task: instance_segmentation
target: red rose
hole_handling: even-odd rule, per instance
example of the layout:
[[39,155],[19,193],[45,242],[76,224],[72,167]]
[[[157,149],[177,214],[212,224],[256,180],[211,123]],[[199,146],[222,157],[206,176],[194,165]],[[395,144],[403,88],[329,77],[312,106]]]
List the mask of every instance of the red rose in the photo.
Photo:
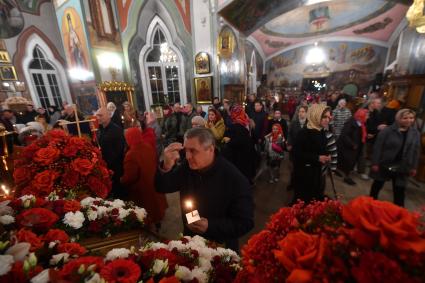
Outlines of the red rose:
[[62,130],[52,130],[50,131],[49,131],[47,136],[52,138],[55,139],[63,139],[68,137],[68,135]]
[[52,192],[54,183],[59,174],[57,172],[49,170],[45,170],[35,175],[34,179],[32,182],[33,186],[38,189],[39,192],[36,194],[39,196],[46,196],[50,194]]
[[95,265],[93,272],[99,272],[102,268],[104,264],[103,261],[103,257],[87,256],[86,257],[82,257],[72,260],[64,265],[61,271],[60,272],[60,276],[62,280],[66,280],[68,282],[78,282],[82,281],[79,275],[78,274],[78,270],[82,264],[86,267],[86,268],[91,265]]
[[42,148],[38,150],[35,154],[33,160],[43,165],[49,165],[53,163],[59,156],[60,155],[60,151],[56,148],[48,146],[49,147]]
[[403,282],[412,282],[412,280],[408,280],[407,276],[402,270],[399,264],[395,261],[390,259],[384,255],[380,253],[374,252],[367,252],[361,256],[359,266],[352,267],[352,273],[357,282],[367,283],[384,282],[392,283]]
[[13,176],[14,180],[17,185],[22,185],[26,183],[31,180],[30,168],[20,167],[18,167],[14,169]]
[[369,197],[358,197],[347,204],[343,209],[343,219],[354,227],[348,230],[350,236],[352,240],[362,247],[367,248],[375,247],[377,243],[385,249],[396,251],[406,251],[411,250],[417,253],[421,253],[425,252],[425,240],[418,231],[418,218],[412,213],[405,209],[391,203],[382,201],[374,200]]
[[58,229],[51,229],[44,235],[43,240],[48,243],[57,241],[61,243],[66,243],[69,241],[69,237],[66,233],[65,231]]
[[139,266],[131,260],[123,259],[119,259],[112,261],[104,266],[100,272],[100,276],[108,282],[132,283],[138,282],[139,278],[141,274],[141,270]]
[[275,256],[290,274],[286,281],[287,283],[296,282],[310,282],[313,278],[313,268],[317,263],[321,263],[326,245],[326,242],[324,238],[317,235],[311,235],[302,231],[290,233],[282,240],[278,243],[280,248],[279,250],[274,250]]
[[59,199],[52,202],[52,210],[57,214],[62,216],[64,213],[64,206],[65,200],[61,199]]
[[71,169],[68,169],[65,174],[63,174],[62,178],[62,182],[65,186],[73,188],[74,187],[79,183],[79,174],[75,171]]
[[64,212],[75,212],[80,210],[81,208],[80,202],[78,201],[72,200],[68,200],[70,201],[65,201],[63,208]]
[[110,190],[110,186],[105,186],[98,178],[90,176],[88,180],[88,186],[89,186],[91,191],[98,197],[105,199],[108,195]]
[[71,168],[75,171],[80,173],[81,175],[86,176],[90,174],[94,166],[94,165],[90,160],[83,158],[77,158],[71,162]]
[[26,242],[30,244],[31,246],[30,251],[33,252],[37,250],[43,246],[43,244],[41,240],[37,235],[30,231],[25,229],[20,229],[16,235],[18,242]]
[[64,156],[68,157],[72,157],[76,156],[77,152],[78,152],[78,148],[74,146],[66,146],[63,150],[62,152]]
[[26,210],[21,213],[17,216],[17,223],[22,226],[25,227],[37,229],[48,229],[57,222],[59,218],[56,214],[49,210],[44,208],[33,208]]
[[83,138],[77,137],[73,136],[75,137],[71,137],[69,141],[69,145],[77,148],[78,149],[83,149],[87,146],[86,142]]
[[63,243],[58,246],[58,251],[61,253],[67,253],[71,255],[81,256],[87,252],[87,250],[83,247],[77,243]]

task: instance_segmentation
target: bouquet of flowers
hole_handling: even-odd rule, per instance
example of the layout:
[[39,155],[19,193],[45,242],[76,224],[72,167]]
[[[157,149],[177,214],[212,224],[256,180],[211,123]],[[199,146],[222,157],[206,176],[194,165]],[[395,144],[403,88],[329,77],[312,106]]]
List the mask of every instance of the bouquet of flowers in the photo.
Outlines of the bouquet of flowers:
[[88,233],[99,235],[109,236],[115,233],[134,228],[139,228],[143,226],[147,214],[145,209],[136,206],[131,203],[116,199],[112,201],[88,197],[80,201],[59,199],[44,199],[30,195],[26,195],[10,202],[8,201],[1,203],[0,207],[4,207],[8,204],[13,209],[7,209],[7,212],[0,216],[0,222],[9,230],[26,228],[31,230],[37,234],[41,234],[53,228],[58,228],[64,230],[76,240],[78,240]]
[[252,237],[242,249],[243,262],[243,270],[239,273],[235,282],[398,282],[424,282],[425,274],[425,237],[424,222],[419,213],[414,213],[388,202],[378,201],[368,197],[360,197],[343,206],[340,202],[328,200],[307,205],[299,203],[289,208],[283,208],[272,217],[264,230]]
[[15,163],[15,169],[13,175],[18,195],[32,195],[42,197],[46,197],[53,193],[61,197],[72,198],[82,198],[86,196],[93,196],[106,198],[111,188],[111,172],[107,169],[106,164],[102,159],[99,149],[95,147],[87,139],[67,135],[64,131],[58,130],[52,130],[29,146],[25,147]]

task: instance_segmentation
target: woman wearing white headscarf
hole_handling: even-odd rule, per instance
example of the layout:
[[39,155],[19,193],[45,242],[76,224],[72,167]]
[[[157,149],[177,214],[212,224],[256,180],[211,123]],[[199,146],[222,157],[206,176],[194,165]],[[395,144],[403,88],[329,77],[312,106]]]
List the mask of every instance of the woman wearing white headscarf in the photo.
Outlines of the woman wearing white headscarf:
[[332,159],[327,151],[327,141],[325,133],[322,129],[327,127],[331,116],[330,112],[330,108],[322,104],[313,104],[309,109],[307,113],[307,127],[302,129],[298,134],[293,148],[294,152],[294,197],[293,202],[299,199],[304,201],[309,202],[315,199],[318,200],[323,199],[325,166]]

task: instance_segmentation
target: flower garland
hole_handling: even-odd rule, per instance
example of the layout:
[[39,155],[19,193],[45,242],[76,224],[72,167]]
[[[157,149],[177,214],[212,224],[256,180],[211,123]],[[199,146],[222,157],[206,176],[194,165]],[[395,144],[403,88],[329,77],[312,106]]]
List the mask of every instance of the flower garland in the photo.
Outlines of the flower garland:
[[239,273],[235,282],[394,282],[424,282],[425,274],[425,240],[424,223],[419,214],[410,212],[391,203],[374,200],[369,197],[359,197],[344,205],[336,201],[317,202],[307,205],[299,203],[290,208],[283,208],[270,218],[265,230],[253,236],[243,248],[242,253],[243,270]]
[[36,197],[32,195],[26,195],[11,201],[0,202],[0,206],[4,212],[0,219],[0,223],[5,225],[8,230],[24,228],[31,229],[34,233],[41,234],[53,228],[58,228],[64,230],[76,240],[90,234],[102,235],[106,237],[118,232],[125,230],[142,227],[145,221],[147,214],[145,209],[136,206],[131,203],[116,199],[112,201],[88,197],[80,201],[60,199],[59,198],[47,199]]
[[107,169],[106,164],[102,159],[99,149],[95,147],[86,139],[67,135],[63,130],[52,130],[42,137],[24,148],[22,152],[15,161],[15,167],[13,175],[16,186],[17,195],[34,195],[40,197],[46,197],[53,193],[64,198],[76,198],[80,199],[86,196],[95,196],[103,198],[107,197],[111,188],[111,172]]

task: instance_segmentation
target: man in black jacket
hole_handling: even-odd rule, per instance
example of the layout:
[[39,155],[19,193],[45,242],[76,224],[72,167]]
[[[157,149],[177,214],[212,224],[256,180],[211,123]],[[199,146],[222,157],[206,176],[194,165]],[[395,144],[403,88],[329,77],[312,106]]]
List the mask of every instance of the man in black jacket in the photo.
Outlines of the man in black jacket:
[[[177,143],[170,144],[164,151],[164,161],[157,172],[155,182],[157,191],[163,193],[171,193],[180,191],[183,222],[185,222],[184,235],[199,235],[219,243],[225,243],[226,247],[238,251],[238,238],[250,231],[254,227],[253,214],[254,207],[251,188],[247,179],[229,162],[215,153],[215,138],[208,129],[200,128],[192,128],[185,134],[184,145]],[[185,214],[194,209],[198,210],[201,219],[191,224],[186,221]],[[175,165],[180,158],[180,152],[184,148],[186,160],[181,164]],[[184,203],[189,200],[193,202],[193,209],[187,210]]]
[[111,114],[104,106],[96,112],[96,116],[99,121],[99,129],[97,135],[98,141],[101,148],[102,156],[106,163],[108,168],[113,171],[112,182],[112,196],[115,198],[125,198],[126,194],[120,186],[120,178],[123,173],[123,166],[125,142],[124,136],[122,128],[111,121]]

